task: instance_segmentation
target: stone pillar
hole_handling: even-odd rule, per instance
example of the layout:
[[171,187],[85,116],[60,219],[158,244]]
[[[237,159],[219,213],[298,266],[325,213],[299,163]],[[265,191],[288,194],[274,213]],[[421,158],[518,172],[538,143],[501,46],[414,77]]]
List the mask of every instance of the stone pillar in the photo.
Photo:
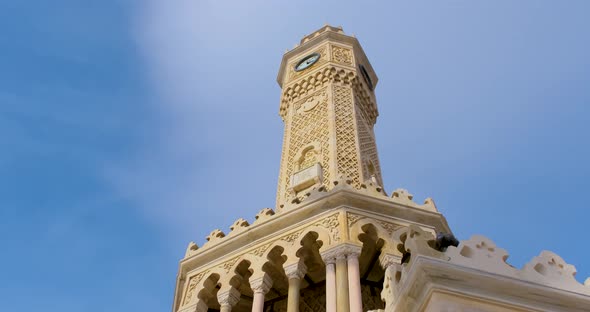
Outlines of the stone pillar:
[[336,300],[336,281],[335,258],[332,254],[322,254],[322,258],[326,266],[326,312],[336,312],[337,301]]
[[307,271],[307,268],[301,259],[299,262],[285,266],[284,269],[289,281],[288,299],[288,303],[287,312],[299,312],[299,302],[300,294],[301,280],[305,275]]
[[236,289],[235,288],[230,286],[230,287],[224,289],[224,288],[220,289],[217,295],[219,303],[221,307],[220,311],[223,312],[231,312],[232,307],[239,301],[240,297],[240,292]]
[[401,257],[385,253],[382,252],[379,258],[379,262],[381,266],[385,271],[383,289],[381,294],[381,298],[385,304],[385,311],[391,311],[392,308],[395,301],[396,293],[395,294],[396,287],[398,280],[398,274],[400,270],[401,262]]
[[361,285],[360,281],[359,260],[361,249],[360,247],[352,247],[347,256],[348,277],[349,289],[349,294],[350,312],[363,312],[362,302]]
[[265,273],[261,276],[250,280],[250,284],[254,294],[252,309],[252,312],[263,312],[264,306],[264,301],[266,293],[270,290],[273,282],[269,275]]
[[349,312],[349,297],[348,274],[347,263],[345,250],[340,250],[342,251],[336,254],[336,276],[337,300],[338,312]]

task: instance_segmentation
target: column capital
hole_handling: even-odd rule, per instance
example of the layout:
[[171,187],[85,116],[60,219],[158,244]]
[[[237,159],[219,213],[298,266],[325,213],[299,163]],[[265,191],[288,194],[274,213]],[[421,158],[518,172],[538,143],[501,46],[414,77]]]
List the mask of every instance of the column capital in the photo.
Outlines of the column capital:
[[384,253],[382,253],[379,257],[379,262],[382,268],[386,269],[391,266],[401,264],[401,260],[402,260],[400,256]]
[[269,275],[265,273],[263,275],[252,279],[251,277],[250,281],[250,285],[254,293],[259,293],[266,294],[270,289],[272,287],[273,281]]
[[305,264],[304,264],[302,260],[298,261],[298,262],[284,266],[284,269],[286,274],[289,279],[293,278],[297,278],[300,279],[304,277],[307,272],[307,268]]
[[338,259],[347,259],[347,257],[352,256],[358,257],[361,253],[362,247],[354,244],[346,243],[345,244],[341,244],[334,247],[321,253],[322,258],[326,264],[331,263]]
[[217,295],[218,301],[221,306],[226,306],[233,307],[239,301],[240,297],[240,293],[237,289],[233,287],[228,287],[230,288],[223,289],[223,288],[219,291]]

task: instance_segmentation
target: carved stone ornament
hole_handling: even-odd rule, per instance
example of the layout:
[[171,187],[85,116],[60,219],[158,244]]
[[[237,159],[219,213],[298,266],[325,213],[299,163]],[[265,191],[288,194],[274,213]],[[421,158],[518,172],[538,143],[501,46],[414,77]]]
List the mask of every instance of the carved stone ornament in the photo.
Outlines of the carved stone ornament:
[[230,270],[237,261],[239,258],[240,257],[235,257],[230,260],[223,263],[222,265],[223,269],[227,272],[231,271]]
[[332,234],[332,238],[335,242],[340,240],[339,221],[338,217],[340,213],[336,213],[332,215],[328,217],[327,217],[316,223],[313,225],[325,227]]
[[301,234],[304,231],[300,231],[292,233],[291,233],[280,238],[280,239],[290,243],[294,242]]
[[190,303],[194,294],[195,294],[195,290],[198,284],[201,280],[209,271],[205,271],[191,277],[190,277],[187,288],[185,292],[185,297],[184,297],[182,305],[186,305]]
[[266,273],[261,276],[256,278],[250,279],[250,285],[254,293],[260,293],[265,294],[271,289],[273,282],[272,278],[267,274]]
[[289,279],[293,278],[297,278],[300,279],[304,277],[307,272],[307,268],[303,262],[304,261],[298,261],[298,262],[285,266],[284,268],[286,275]]
[[227,306],[232,307],[239,301],[240,297],[240,292],[236,289],[233,287],[229,287],[225,289],[220,289],[217,295],[218,301],[221,306]]
[[250,252],[252,254],[258,257],[262,257],[263,256],[265,251],[271,246],[271,243],[270,243],[259,247]]
[[325,251],[320,254],[325,263],[332,263],[333,260],[342,259],[347,259],[348,256],[354,256],[358,257],[360,255],[362,247],[360,246],[347,243],[343,244],[340,244]]
[[349,49],[344,48],[336,46],[332,46],[332,57],[335,62],[346,65],[352,66],[353,62],[352,51]]
[[312,110],[319,105],[326,105],[328,98],[328,94],[326,88],[324,88],[305,99],[297,103],[295,106],[298,114],[306,113]]
[[349,228],[353,226],[356,222],[365,217],[360,215],[349,213],[347,213],[347,218],[348,226]]

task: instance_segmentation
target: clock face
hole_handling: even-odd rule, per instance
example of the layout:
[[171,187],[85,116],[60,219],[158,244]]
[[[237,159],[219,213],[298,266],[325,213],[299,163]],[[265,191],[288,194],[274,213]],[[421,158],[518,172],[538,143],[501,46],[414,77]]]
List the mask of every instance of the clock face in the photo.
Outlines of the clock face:
[[314,53],[305,57],[295,65],[295,71],[301,71],[309,67],[318,61],[320,57],[320,53]]

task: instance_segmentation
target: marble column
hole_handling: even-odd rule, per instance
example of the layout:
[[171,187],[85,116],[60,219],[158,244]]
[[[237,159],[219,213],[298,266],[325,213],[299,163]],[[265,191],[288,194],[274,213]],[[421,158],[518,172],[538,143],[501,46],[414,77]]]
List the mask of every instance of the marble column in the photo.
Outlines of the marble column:
[[357,248],[351,248],[351,249],[347,256],[348,277],[349,287],[349,294],[350,312],[363,312],[362,303],[362,299],[360,279],[359,263],[359,259],[361,248],[359,247]]
[[337,301],[336,300],[336,281],[335,258],[333,255],[327,254],[326,255],[322,254],[322,258],[326,266],[326,312],[336,312]]
[[223,312],[231,312],[232,307],[239,301],[240,297],[240,292],[236,289],[233,287],[223,288],[218,291],[217,297],[221,308],[220,311]]
[[349,298],[348,273],[346,256],[346,252],[341,252],[336,255],[336,280],[337,296],[337,300],[338,312],[349,312]]
[[305,275],[307,271],[307,268],[301,259],[299,262],[288,265],[284,267],[289,282],[288,299],[287,312],[298,312],[299,310],[300,291],[301,285],[301,280]]
[[261,276],[250,280],[250,285],[254,293],[252,308],[252,312],[263,312],[264,306],[264,302],[265,296],[272,286],[272,279],[266,273]]

